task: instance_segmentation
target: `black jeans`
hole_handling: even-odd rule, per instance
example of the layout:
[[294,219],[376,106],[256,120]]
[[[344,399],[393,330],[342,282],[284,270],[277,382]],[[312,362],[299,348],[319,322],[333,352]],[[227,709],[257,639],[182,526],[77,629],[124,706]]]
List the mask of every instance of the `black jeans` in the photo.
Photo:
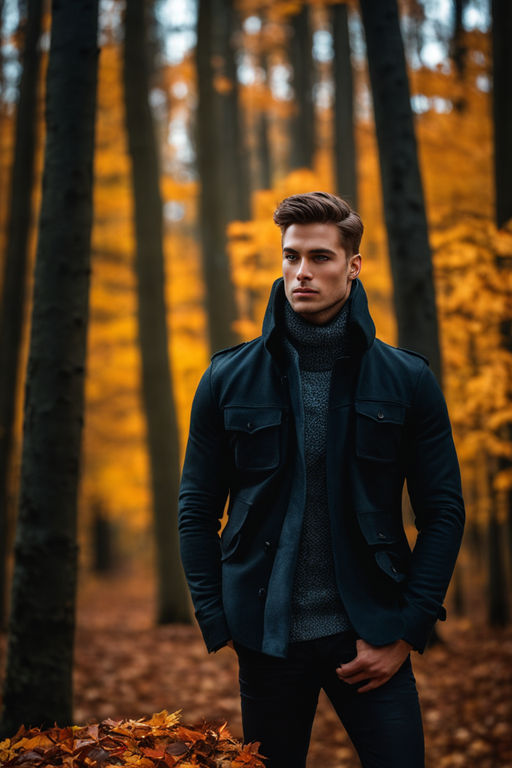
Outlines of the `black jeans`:
[[421,715],[415,681],[409,657],[391,679],[378,688],[359,694],[356,689],[365,683],[349,684],[339,679],[334,671],[337,666],[354,658],[356,654],[356,633],[344,632],[337,635],[290,644],[288,657],[284,659],[266,655],[235,644],[240,666],[239,674],[244,740],[261,742],[260,752],[267,757],[266,768],[304,768],[320,689],[324,689],[355,747],[364,768],[424,768],[424,745]]

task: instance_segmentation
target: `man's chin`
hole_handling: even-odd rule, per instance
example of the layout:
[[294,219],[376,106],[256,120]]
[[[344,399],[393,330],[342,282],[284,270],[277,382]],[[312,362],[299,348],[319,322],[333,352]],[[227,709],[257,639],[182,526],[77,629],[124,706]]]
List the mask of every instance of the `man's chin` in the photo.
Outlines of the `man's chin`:
[[324,311],[324,307],[320,308],[306,305],[305,303],[300,302],[295,306],[292,305],[292,309],[300,316],[305,320],[313,324],[317,324],[320,322],[319,318],[321,318]]
[[311,318],[315,317],[318,313],[318,309],[312,306],[308,306],[305,302],[298,302],[291,305],[295,313],[301,316],[305,319]]
[[317,299],[312,297],[308,298],[298,297],[300,298],[293,297],[290,303],[292,308],[295,312],[299,314],[304,314],[315,313],[319,311],[322,311],[323,307],[319,307]]
[[291,303],[292,308],[296,314],[300,315],[303,319],[312,324],[321,325],[328,323],[341,309],[346,301],[337,302],[330,304],[320,306],[312,302],[304,301],[299,301]]

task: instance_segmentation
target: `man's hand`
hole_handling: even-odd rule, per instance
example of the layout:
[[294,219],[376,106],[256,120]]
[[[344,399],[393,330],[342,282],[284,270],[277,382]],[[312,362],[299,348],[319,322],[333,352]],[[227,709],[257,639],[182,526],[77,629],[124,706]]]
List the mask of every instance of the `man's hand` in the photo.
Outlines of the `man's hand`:
[[357,683],[363,681],[369,681],[357,690],[359,694],[381,686],[391,678],[404,662],[413,646],[403,639],[399,639],[393,643],[379,647],[373,646],[359,637],[356,642],[357,654],[353,660],[338,667],[336,673],[340,679],[350,684]]

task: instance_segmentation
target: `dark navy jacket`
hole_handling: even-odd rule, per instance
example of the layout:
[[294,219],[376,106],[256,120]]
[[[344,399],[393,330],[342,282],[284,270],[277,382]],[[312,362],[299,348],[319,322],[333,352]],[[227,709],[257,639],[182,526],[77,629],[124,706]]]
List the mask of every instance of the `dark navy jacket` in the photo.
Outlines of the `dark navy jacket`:
[[[465,519],[459,469],[443,394],[423,357],[378,341],[362,284],[356,279],[350,295],[349,333],[354,346],[351,357],[336,360],[331,381],[327,442],[327,483],[335,573],[341,598],[356,633],[372,645],[384,645],[402,637],[422,652],[436,619],[446,617],[442,604],[459,549]],[[215,354],[196,391],[180,491],[179,527],[182,559],[199,622],[208,650],[215,650],[230,640],[276,656],[286,656],[291,595],[305,500],[305,471],[300,373],[283,353],[278,315],[285,299],[282,278],[274,283],[260,338]],[[405,480],[419,533],[411,553],[402,523],[402,496]],[[228,521],[219,539],[220,521],[229,495]]]

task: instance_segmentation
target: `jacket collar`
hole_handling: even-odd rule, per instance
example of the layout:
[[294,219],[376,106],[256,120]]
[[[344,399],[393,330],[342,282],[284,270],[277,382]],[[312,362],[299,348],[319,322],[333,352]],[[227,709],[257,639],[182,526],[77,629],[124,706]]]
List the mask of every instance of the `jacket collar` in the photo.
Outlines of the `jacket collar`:
[[[375,327],[368,308],[367,296],[360,280],[356,279],[353,284],[348,301],[349,309],[348,332],[356,349],[362,354],[371,347],[375,338]],[[276,280],[273,284],[262,327],[262,335],[265,346],[271,354],[279,353],[281,348],[282,324],[281,320],[284,303],[286,299],[284,291],[284,281],[282,277]]]

